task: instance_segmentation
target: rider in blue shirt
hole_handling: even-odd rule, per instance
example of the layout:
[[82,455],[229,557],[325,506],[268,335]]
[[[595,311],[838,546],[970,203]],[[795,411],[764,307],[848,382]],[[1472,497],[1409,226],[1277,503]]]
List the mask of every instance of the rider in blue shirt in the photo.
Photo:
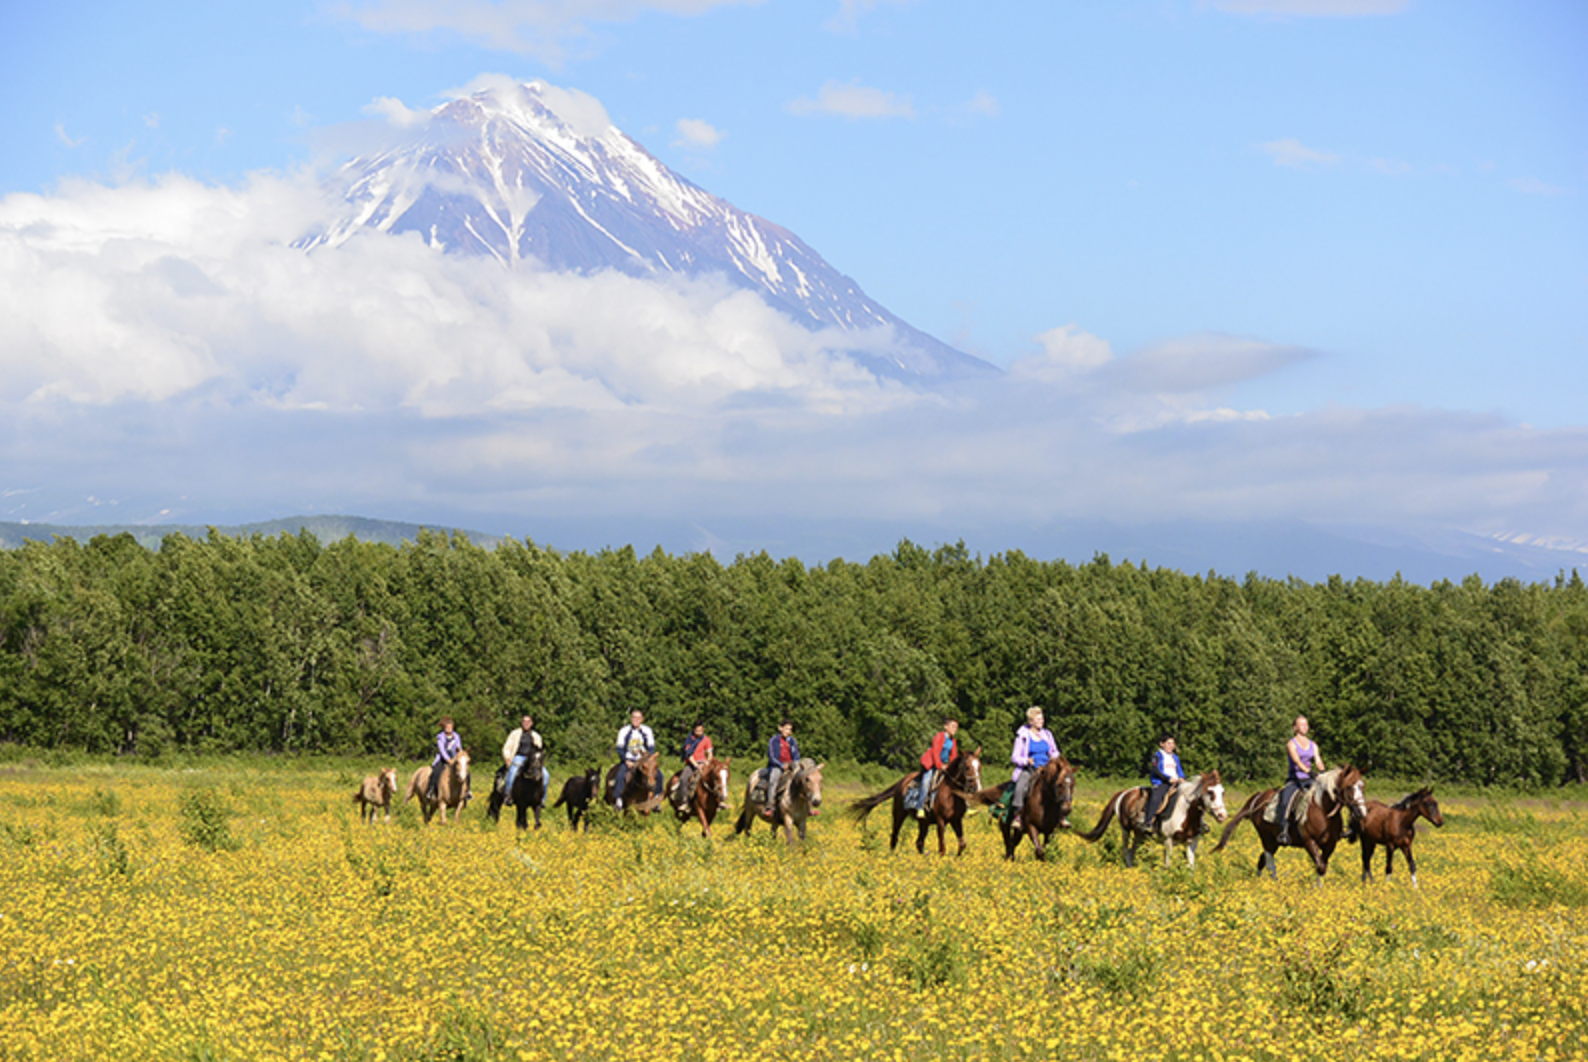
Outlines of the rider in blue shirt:
[[1171,735],[1163,734],[1160,738],[1157,749],[1149,759],[1149,778],[1151,787],[1143,814],[1143,829],[1150,833],[1154,829],[1165,798],[1173,784],[1183,780],[1184,776],[1180,761],[1176,751],[1176,741]]

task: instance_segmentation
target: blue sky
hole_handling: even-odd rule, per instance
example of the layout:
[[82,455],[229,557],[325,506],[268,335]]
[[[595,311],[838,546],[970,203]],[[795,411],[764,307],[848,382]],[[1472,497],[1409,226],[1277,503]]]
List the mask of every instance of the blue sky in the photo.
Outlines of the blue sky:
[[[485,72],[542,79],[598,97],[616,124],[685,176],[741,207],[790,228],[903,319],[1006,368],[1032,363],[1074,341],[1101,345],[1117,375],[1140,379],[1190,343],[1219,353],[1242,341],[1278,352],[1263,371],[1214,373],[1197,388],[1198,409],[1299,418],[1258,443],[1202,437],[1191,453],[1316,447],[1314,476],[1352,468],[1363,494],[1371,455],[1398,446],[1422,468],[1449,469],[1437,503],[1402,508],[1408,467],[1360,515],[1367,522],[1588,537],[1580,486],[1588,344],[1588,13],[1584,4],[1317,0],[1125,3],[712,0],[368,0],[353,3],[7,5],[0,14],[0,192],[16,217],[81,208],[86,186],[127,191],[181,175],[201,190],[233,190],[335,161],[381,96],[428,108]],[[1100,490],[1066,502],[1064,512],[1145,519],[1208,515],[1325,518],[1329,510],[1285,501],[1300,471],[1271,469],[1273,489],[1234,489],[1251,471],[1192,462],[1227,485],[1159,511]],[[1146,483],[1130,453],[1184,453],[1181,439],[1118,432],[1145,414],[1088,405],[1050,456],[1057,462],[1114,461],[1118,480]],[[525,495],[349,496],[330,482],[315,497],[259,496],[258,507],[300,504],[424,518],[426,506],[508,522]],[[12,449],[16,498],[0,518],[87,517],[70,497],[92,487],[68,461],[36,466]],[[39,432],[47,381],[48,340],[24,352],[38,387],[7,397]],[[195,471],[189,516],[271,516],[218,489],[208,498]],[[1359,427],[1401,418],[1416,423],[1412,443]],[[51,399],[58,429],[95,404]],[[171,484],[124,490],[150,513]],[[849,424],[860,447],[889,427],[873,420]],[[1091,440],[1079,426],[1114,417],[1110,441]],[[150,415],[121,398],[102,400],[130,418]],[[1046,396],[1056,412],[1071,408],[1075,389]],[[974,451],[996,461],[997,446],[981,435]],[[1032,438],[1054,426],[1033,410]],[[1329,455],[1356,439],[1363,453]],[[1301,428],[1336,425],[1314,440]]]

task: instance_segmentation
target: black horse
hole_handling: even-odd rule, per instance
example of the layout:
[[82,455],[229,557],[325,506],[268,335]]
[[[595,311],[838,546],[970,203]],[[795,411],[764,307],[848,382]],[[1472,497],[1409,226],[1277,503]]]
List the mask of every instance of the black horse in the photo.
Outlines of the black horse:
[[600,770],[590,766],[582,776],[575,776],[566,780],[558,799],[553,806],[566,806],[571,830],[578,830],[582,819],[584,828],[587,832],[589,823],[587,813],[590,804],[600,787]]
[[533,812],[536,830],[541,829],[541,809],[545,796],[543,770],[544,750],[536,747],[526,759],[516,776],[511,795],[505,792],[505,777],[508,769],[506,765],[499,768],[494,781],[487,811],[493,822],[499,821],[501,808],[510,795],[515,811],[516,826],[521,831],[528,830],[528,815]]

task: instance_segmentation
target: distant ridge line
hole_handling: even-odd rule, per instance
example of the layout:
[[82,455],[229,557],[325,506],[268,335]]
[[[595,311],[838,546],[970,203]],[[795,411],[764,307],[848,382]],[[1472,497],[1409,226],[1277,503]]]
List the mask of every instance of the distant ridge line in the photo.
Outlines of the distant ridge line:
[[145,548],[156,550],[167,535],[178,534],[197,539],[207,538],[211,526],[224,537],[247,538],[257,534],[272,538],[281,534],[295,535],[306,529],[324,544],[345,539],[350,535],[359,541],[397,545],[416,541],[422,529],[442,533],[457,532],[482,548],[493,550],[505,537],[471,530],[340,515],[296,516],[237,525],[199,524],[133,524],[67,525],[63,524],[0,522],[0,548],[17,549],[29,540],[47,543],[56,537],[69,538],[83,544],[100,535],[130,534]]

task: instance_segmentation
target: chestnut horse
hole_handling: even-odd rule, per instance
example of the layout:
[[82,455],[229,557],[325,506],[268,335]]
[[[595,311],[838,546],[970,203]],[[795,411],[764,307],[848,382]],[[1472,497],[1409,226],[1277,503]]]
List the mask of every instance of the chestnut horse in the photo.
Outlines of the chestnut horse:
[[[773,810],[770,823],[774,833],[781,827],[789,844],[806,839],[806,821],[818,811],[822,802],[822,765],[802,759],[784,771],[779,786],[779,793],[766,795]],[[755,795],[758,777],[762,775],[764,769],[751,774],[743,807],[735,825],[735,835],[750,832],[764,805]]]
[[[1292,837],[1287,846],[1304,848],[1312,858],[1320,884],[1334,849],[1345,832],[1340,813],[1347,808],[1357,815],[1364,815],[1363,776],[1356,767],[1346,766],[1321,773],[1310,790],[1297,798],[1306,802],[1301,823],[1292,823]],[[1278,878],[1275,853],[1280,846],[1278,838],[1281,824],[1268,822],[1263,813],[1279,793],[1279,789],[1269,789],[1253,795],[1227,824],[1214,851],[1222,851],[1241,822],[1251,819],[1264,849],[1257,862],[1258,875],[1266,868],[1272,877]]]
[[[916,850],[922,854],[929,830],[935,824],[938,834],[940,856],[946,854],[945,826],[952,828],[958,842],[958,855],[967,849],[962,825],[969,801],[974,800],[981,787],[980,746],[973,752],[956,754],[950,761],[933,793],[925,814],[920,816]],[[871,810],[892,799],[893,817],[889,851],[896,849],[903,824],[912,813],[905,808],[905,794],[920,783],[921,771],[912,771],[890,787],[874,795],[851,802],[849,811],[859,821],[864,821]]]
[[[1020,828],[1012,828],[1009,819],[1000,823],[1006,850],[1006,859],[1012,859],[1022,837],[1029,837],[1038,860],[1044,860],[1047,843],[1057,829],[1070,827],[1069,817],[1073,804],[1076,769],[1066,758],[1060,756],[1039,769],[1027,792],[1024,808],[1019,809],[1022,821]],[[986,805],[997,805],[1014,784],[1011,782],[981,790],[976,795],[977,802]]]
[[428,764],[417,769],[412,776],[403,803],[418,797],[425,824],[429,823],[433,815],[439,810],[442,824],[447,824],[447,809],[452,809],[456,820],[467,797],[469,788],[469,754],[466,749],[461,751],[438,779],[437,799],[433,800],[428,796],[428,785],[432,768]]
[[1210,830],[1205,818],[1209,815],[1222,824],[1228,816],[1223,797],[1224,792],[1218,770],[1180,781],[1167,799],[1169,806],[1161,810],[1155,827],[1149,833],[1141,822],[1147,794],[1143,787],[1132,787],[1114,794],[1105,805],[1099,821],[1092,831],[1080,835],[1083,840],[1094,843],[1102,837],[1111,821],[1118,816],[1124,844],[1122,854],[1126,866],[1134,867],[1136,848],[1150,836],[1164,843],[1164,867],[1169,866],[1172,849],[1176,841],[1185,846],[1188,868],[1194,868],[1196,847],[1201,836]]
[[1420,815],[1436,827],[1443,827],[1444,820],[1430,787],[1425,787],[1401,799],[1391,807],[1379,801],[1366,801],[1366,814],[1353,823],[1346,840],[1360,840],[1364,883],[1371,881],[1371,863],[1376,846],[1383,845],[1386,851],[1385,878],[1391,875],[1394,855],[1397,850],[1404,854],[1413,887],[1417,887],[1416,865],[1411,848],[1416,835],[1415,821]]
[[390,805],[398,786],[396,767],[387,767],[376,776],[367,776],[352,796],[353,802],[360,805],[361,822],[373,825],[377,812],[384,812],[384,821],[390,822]]
[[[658,810],[661,800],[661,773],[658,765],[659,753],[651,751],[632,764],[627,773],[623,798],[625,811],[636,810],[642,815],[648,815]],[[617,798],[614,789],[618,765],[613,765],[607,772],[604,784],[604,800],[610,806],[616,806]]]
[[[693,792],[687,804],[681,807],[669,798],[680,825],[687,823],[692,818],[701,824],[704,837],[711,837],[711,824],[719,810],[730,802],[729,777],[731,760],[721,760],[713,757],[697,773]],[[677,772],[669,779],[665,788],[670,798],[680,783],[682,772]]]

